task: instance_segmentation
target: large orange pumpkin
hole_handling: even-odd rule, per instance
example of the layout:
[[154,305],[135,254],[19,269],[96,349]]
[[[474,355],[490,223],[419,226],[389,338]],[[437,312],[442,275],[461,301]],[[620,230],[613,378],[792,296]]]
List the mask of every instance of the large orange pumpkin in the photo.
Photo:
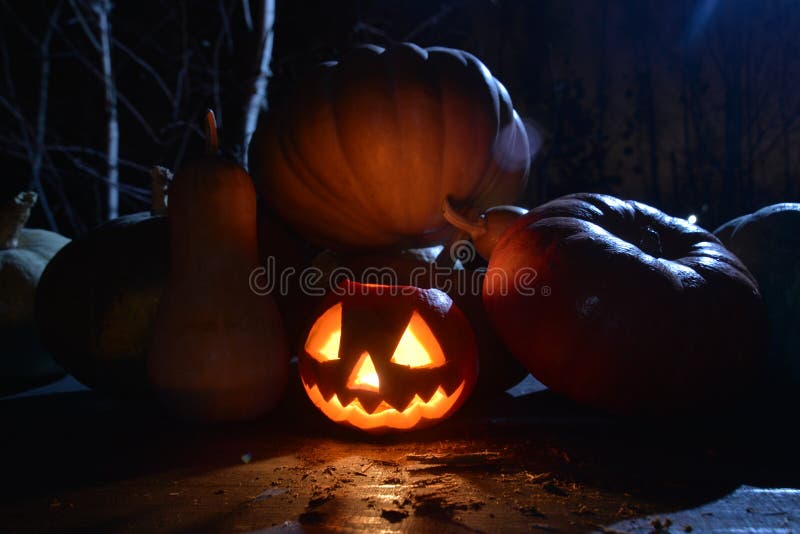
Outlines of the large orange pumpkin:
[[327,297],[299,352],[299,370],[304,387],[312,402],[331,420],[374,433],[419,429],[437,423],[453,414],[468,397],[477,379],[478,364],[476,342],[468,321],[445,293],[435,289],[363,284],[346,281]]
[[457,205],[480,209],[515,201],[525,186],[530,160],[527,134],[505,88],[476,57],[466,52],[447,48],[422,48],[408,43],[385,49],[373,45],[358,48],[340,62],[328,62],[318,66],[304,83],[297,86],[284,106],[276,106],[265,116],[250,146],[249,161],[257,190],[280,216],[311,241],[336,249],[421,247],[444,242],[454,232],[442,216],[441,205],[449,194]]

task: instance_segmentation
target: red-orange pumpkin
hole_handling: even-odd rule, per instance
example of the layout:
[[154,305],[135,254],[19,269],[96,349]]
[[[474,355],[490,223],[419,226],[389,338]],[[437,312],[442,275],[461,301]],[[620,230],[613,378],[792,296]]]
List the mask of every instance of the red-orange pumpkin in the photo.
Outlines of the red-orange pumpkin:
[[304,83],[293,89],[286,105],[274,107],[262,122],[250,146],[249,159],[257,190],[278,214],[308,239],[335,249],[422,247],[443,242],[454,232],[442,216],[441,204],[449,194],[458,205],[480,209],[515,201],[525,185],[530,161],[528,137],[505,88],[478,59],[466,52],[445,48],[422,48],[408,43],[385,49],[373,45],[358,48],[340,62],[329,62],[318,66]]
[[603,195],[585,194],[566,195],[524,214],[503,233],[493,249],[484,285],[484,301],[489,318],[506,346],[537,378],[555,391],[580,402],[618,412],[642,414],[663,414],[717,408],[752,386],[761,356],[766,349],[765,310],[755,279],[735,255],[725,248],[714,235],[681,219],[671,217],[647,205]]
[[436,423],[448,417],[458,409],[470,393],[476,381],[478,366],[476,342],[468,321],[445,293],[435,289],[363,284],[344,281],[337,292],[330,293],[321,306],[322,312],[311,327],[299,354],[299,370],[304,387],[312,402],[331,420],[374,433],[419,429]]

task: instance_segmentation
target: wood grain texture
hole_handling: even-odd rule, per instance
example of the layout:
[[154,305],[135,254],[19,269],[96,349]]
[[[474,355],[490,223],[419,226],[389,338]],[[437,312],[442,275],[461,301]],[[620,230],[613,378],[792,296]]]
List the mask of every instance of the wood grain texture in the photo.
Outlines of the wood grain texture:
[[577,408],[545,391],[516,399],[505,397],[479,403],[475,398],[453,419],[438,427],[405,436],[368,437],[336,426],[323,419],[296,388],[285,400],[278,414],[252,423],[210,427],[185,426],[159,416],[152,408],[118,406],[90,391],[0,400],[0,422],[4,431],[0,446],[0,530],[4,532],[378,532],[579,532],[798,531],[800,512],[800,471],[785,424],[743,410],[735,418],[695,422],[646,422],[612,418]]

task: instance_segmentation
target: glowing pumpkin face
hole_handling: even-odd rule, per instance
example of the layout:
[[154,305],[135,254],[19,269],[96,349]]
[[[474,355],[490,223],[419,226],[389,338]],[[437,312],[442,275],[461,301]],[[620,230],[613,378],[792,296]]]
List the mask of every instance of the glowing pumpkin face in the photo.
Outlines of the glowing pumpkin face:
[[477,377],[477,350],[470,324],[448,296],[440,290],[370,285],[347,282],[341,287],[345,295],[329,294],[322,306],[323,311],[310,329],[299,357],[299,368],[304,387],[312,402],[331,420],[374,433],[417,429],[434,424],[455,412],[471,392]]

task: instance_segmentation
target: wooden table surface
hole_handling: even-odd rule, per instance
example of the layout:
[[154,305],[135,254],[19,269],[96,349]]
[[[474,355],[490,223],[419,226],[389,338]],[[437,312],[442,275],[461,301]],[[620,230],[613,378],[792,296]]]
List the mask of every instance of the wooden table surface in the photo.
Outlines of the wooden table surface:
[[475,399],[450,421],[421,433],[374,438],[340,428],[319,416],[298,389],[292,390],[277,413],[257,422],[210,427],[185,426],[160,416],[157,411],[122,405],[88,391],[0,399],[0,532],[359,532],[502,532],[531,531],[574,532],[800,532],[800,472],[792,409],[772,410],[769,405],[727,417],[691,421],[630,421],[581,410],[545,391],[516,398]]

